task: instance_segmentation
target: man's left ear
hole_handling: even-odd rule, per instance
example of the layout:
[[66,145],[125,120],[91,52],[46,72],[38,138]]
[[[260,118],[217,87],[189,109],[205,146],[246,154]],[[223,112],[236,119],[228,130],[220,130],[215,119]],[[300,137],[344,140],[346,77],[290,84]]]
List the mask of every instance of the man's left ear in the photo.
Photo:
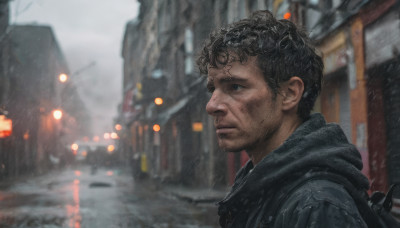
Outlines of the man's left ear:
[[300,101],[303,94],[304,88],[304,84],[302,80],[302,79],[297,76],[293,76],[281,86],[281,93],[283,97],[282,104],[282,109],[286,111],[288,111],[296,107]]

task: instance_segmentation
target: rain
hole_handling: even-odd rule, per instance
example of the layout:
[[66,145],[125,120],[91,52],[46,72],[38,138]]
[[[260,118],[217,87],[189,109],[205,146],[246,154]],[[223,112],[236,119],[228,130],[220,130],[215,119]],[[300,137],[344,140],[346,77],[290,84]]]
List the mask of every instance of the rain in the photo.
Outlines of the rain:
[[[220,227],[217,203],[227,195],[235,181],[236,174],[250,159],[245,150],[233,154],[219,148],[213,118],[206,113],[206,105],[210,98],[206,85],[207,77],[201,74],[196,63],[205,41],[213,30],[247,17],[256,10],[269,10],[279,19],[291,21],[307,30],[324,62],[324,78],[322,91],[312,111],[322,113],[326,121],[340,124],[347,139],[359,151],[363,165],[362,173],[370,180],[371,191],[387,191],[392,184],[400,184],[400,39],[399,0],[304,0],[300,1],[282,0],[96,0],[0,0],[0,227],[66,227],[71,228],[98,227],[211,228]],[[395,191],[392,215],[400,221],[400,191]]]

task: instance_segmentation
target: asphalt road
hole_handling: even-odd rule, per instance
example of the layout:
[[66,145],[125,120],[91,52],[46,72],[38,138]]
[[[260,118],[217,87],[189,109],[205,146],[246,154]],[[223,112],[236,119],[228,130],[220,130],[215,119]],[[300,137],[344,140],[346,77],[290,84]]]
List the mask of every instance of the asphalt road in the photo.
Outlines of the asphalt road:
[[116,227],[159,228],[210,228],[217,227],[216,209],[214,205],[210,204],[195,205],[184,201],[168,197],[156,186],[147,182],[135,183],[129,175],[117,169],[110,169],[100,168],[95,175],[90,173],[90,168],[85,166],[56,171],[46,175],[28,178],[14,182],[8,186],[0,188],[0,227],[21,227],[28,228],[33,227],[56,228],[60,227],[75,228],[112,228]]

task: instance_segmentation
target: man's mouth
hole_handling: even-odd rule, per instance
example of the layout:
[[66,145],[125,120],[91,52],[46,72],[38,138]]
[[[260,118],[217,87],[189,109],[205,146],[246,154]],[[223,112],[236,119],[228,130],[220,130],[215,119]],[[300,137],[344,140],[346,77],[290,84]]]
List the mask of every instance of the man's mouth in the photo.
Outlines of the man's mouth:
[[234,127],[233,126],[225,125],[217,125],[216,128],[216,133],[219,134],[227,134],[233,131],[234,129]]

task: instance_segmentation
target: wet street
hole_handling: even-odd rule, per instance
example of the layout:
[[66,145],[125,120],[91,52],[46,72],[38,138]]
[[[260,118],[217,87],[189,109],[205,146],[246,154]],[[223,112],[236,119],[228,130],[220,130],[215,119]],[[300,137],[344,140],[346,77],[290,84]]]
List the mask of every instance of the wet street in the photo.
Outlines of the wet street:
[[166,228],[208,228],[217,227],[216,210],[213,204],[204,204],[196,205],[176,199],[166,194],[153,184],[146,183],[135,183],[129,174],[115,169],[99,169],[95,174],[91,174],[89,166],[83,166],[54,172],[46,175],[21,180],[12,184],[6,185],[0,182],[0,227],[39,227],[52,228],[58,227],[81,228],[143,227]]

